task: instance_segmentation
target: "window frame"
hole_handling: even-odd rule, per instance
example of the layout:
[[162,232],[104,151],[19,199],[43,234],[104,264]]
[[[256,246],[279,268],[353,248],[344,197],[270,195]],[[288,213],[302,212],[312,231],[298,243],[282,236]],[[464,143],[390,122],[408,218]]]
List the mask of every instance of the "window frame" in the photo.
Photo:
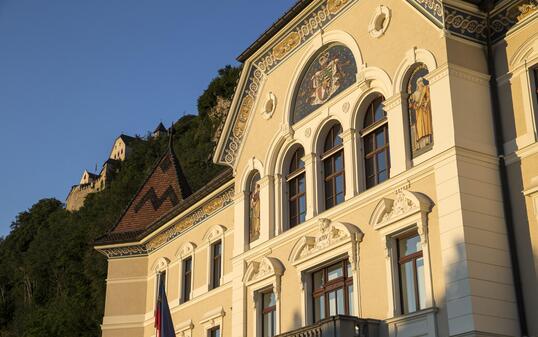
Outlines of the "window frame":
[[[220,325],[215,325],[217,326],[211,327],[211,328],[207,330],[207,336],[210,337],[222,337],[222,333]],[[213,334],[217,331],[219,332],[218,336]]]
[[[311,308],[312,306],[311,318],[313,323],[319,322],[316,318],[315,301],[322,296],[324,297],[324,307],[325,317],[318,319],[322,320],[331,316],[328,311],[329,305],[329,298],[327,295],[341,289],[343,290],[344,310],[344,315],[351,315],[353,303],[349,303],[349,286],[353,286],[353,294],[354,292],[354,282],[353,273],[351,270],[351,275],[348,275],[351,265],[348,258],[346,258],[334,261],[310,272],[310,281],[311,287],[310,292]],[[340,264],[342,269],[342,276],[332,280],[328,281],[328,269],[337,265]],[[320,272],[323,272],[324,282],[322,287],[314,290],[315,279],[314,281],[315,274]],[[335,315],[339,315],[337,312]]]
[[[322,164],[322,172],[323,196],[324,210],[330,209],[344,202],[345,200],[346,188],[345,159],[343,135],[343,129],[340,123],[335,123],[328,131],[324,139],[321,158]],[[339,193],[337,193],[336,184],[336,179],[340,176],[342,176],[342,185],[343,189],[342,192],[343,200],[337,204],[336,198]],[[336,172],[336,157],[340,155],[342,162],[342,169]],[[343,141],[339,144],[334,144],[338,136],[334,134],[336,128],[340,128],[340,136]],[[330,161],[331,173],[327,174],[325,167],[327,162]],[[327,184],[330,184],[332,193],[329,197],[327,189]],[[327,148],[327,142],[330,138],[332,143],[332,148]],[[333,204],[329,207],[328,203],[329,198],[333,200]]]
[[[304,150],[301,146],[293,152],[288,170],[288,174],[286,177],[288,196],[287,195],[288,216],[287,229],[297,226],[306,221],[307,206],[306,185],[306,170],[304,161],[302,159],[304,156]],[[302,193],[299,188],[299,182],[302,178],[304,182],[304,190]],[[301,198],[304,198],[305,204],[305,209],[301,212],[300,202]],[[292,191],[291,186],[293,183],[295,186],[296,193],[292,195],[291,192]],[[292,217],[292,208],[296,208],[296,215]],[[300,221],[301,215],[304,215],[304,220]],[[298,164],[302,162],[302,166]],[[293,218],[297,219],[292,221]],[[300,155],[302,151],[302,157]]]
[[[400,253],[400,245],[401,241],[411,238],[416,237],[420,240],[420,236],[416,230],[405,232],[405,233],[394,238],[396,242],[396,256],[395,260],[397,264],[398,274],[400,309],[400,314],[404,315],[413,313],[425,309],[421,307],[420,303],[421,301],[418,280],[418,275],[417,260],[422,258],[424,262],[424,256],[422,244],[419,251],[410,254],[402,257]],[[410,311],[405,307],[404,300],[405,293],[404,292],[403,281],[401,272],[404,265],[409,262],[413,262],[413,292],[416,305],[416,310]],[[424,293],[425,295],[425,289],[423,289]],[[423,275],[424,279],[425,275]]]
[[[186,303],[192,299],[193,277],[193,262],[194,260],[192,255],[183,258],[181,264],[182,271],[181,286],[181,303]],[[190,269],[187,277],[186,265],[187,267],[187,261],[191,262],[190,263]],[[187,280],[188,280],[189,287],[188,292],[186,288]]]
[[[363,117],[363,127],[360,133],[361,143],[363,151],[364,183],[365,189],[367,190],[374,187],[383,182],[390,179],[390,169],[391,165],[390,156],[390,141],[388,120],[386,110],[383,109],[384,115],[381,119],[375,120],[376,104],[382,104],[385,100],[384,96],[380,94],[377,94],[370,102],[367,107]],[[379,181],[379,174],[377,157],[380,153],[385,153],[386,161],[386,173],[387,177],[384,181]],[[384,135],[384,145],[378,148],[376,136],[379,131],[382,131]],[[373,160],[373,175],[369,174],[367,162],[369,160]],[[367,139],[371,139],[372,145],[372,151],[367,152],[366,145]],[[372,176],[374,180],[373,185],[370,185],[369,180]],[[370,123],[366,124],[367,117],[371,119]]]
[[[261,329],[261,337],[273,337],[277,335],[277,306],[278,302],[277,297],[273,288],[270,288],[259,292],[261,308],[259,317],[261,324],[260,323]],[[272,329],[274,333],[272,336],[267,336],[264,334],[265,330],[265,316],[272,313],[273,315],[271,316],[273,320],[272,323]],[[271,293],[274,298],[274,305],[265,307],[264,302],[264,296]]]
[[[210,260],[211,264],[210,271],[211,271],[210,280],[210,290],[215,289],[221,286],[222,281],[223,269],[222,259],[223,255],[223,243],[222,239],[218,239],[213,242],[209,245],[211,258]],[[217,245],[220,247],[218,255],[215,255],[215,249]],[[218,276],[216,273],[216,265],[217,267],[216,261],[218,261]]]

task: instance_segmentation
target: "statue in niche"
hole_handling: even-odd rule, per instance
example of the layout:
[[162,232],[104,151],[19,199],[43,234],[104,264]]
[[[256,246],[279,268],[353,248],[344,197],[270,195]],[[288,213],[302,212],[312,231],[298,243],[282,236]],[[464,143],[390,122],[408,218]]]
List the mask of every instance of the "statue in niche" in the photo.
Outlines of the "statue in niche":
[[261,228],[260,219],[260,187],[259,183],[260,177],[258,173],[256,173],[251,180],[249,191],[249,234],[250,242],[254,241],[258,239],[260,235],[260,226]]
[[424,64],[421,64],[414,69],[409,78],[407,89],[408,97],[408,105],[411,145],[413,156],[418,155],[431,148],[433,141],[433,135],[430,92],[429,83],[426,77],[429,72]]

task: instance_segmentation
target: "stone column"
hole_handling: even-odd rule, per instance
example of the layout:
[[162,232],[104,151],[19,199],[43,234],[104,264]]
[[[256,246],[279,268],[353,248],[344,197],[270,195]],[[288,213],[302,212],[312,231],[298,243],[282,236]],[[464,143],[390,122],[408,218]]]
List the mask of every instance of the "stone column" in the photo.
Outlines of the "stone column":
[[404,104],[407,100],[407,94],[399,93],[385,100],[384,104],[384,108],[387,114],[389,134],[390,158],[391,167],[390,170],[390,177],[396,176],[411,167],[409,145],[408,121],[404,112]]
[[310,219],[318,214],[319,206],[319,199],[317,196],[319,192],[317,180],[318,178],[318,173],[319,161],[315,153],[307,153],[302,159],[305,164],[306,193],[307,208],[306,215],[306,220]]
[[356,133],[354,128],[350,128],[346,130],[342,134],[344,149],[344,157],[345,179],[345,200],[348,200],[354,197],[357,193],[357,182],[358,178],[357,161]]

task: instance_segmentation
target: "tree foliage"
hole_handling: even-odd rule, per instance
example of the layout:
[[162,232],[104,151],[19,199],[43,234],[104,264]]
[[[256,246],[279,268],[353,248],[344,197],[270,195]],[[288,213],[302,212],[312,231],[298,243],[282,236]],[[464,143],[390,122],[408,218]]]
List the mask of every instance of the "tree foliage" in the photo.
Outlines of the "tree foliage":
[[[42,199],[26,211],[21,212],[11,226],[11,232],[4,238],[0,238],[0,337],[49,337],[100,336],[100,325],[103,316],[105,292],[106,259],[92,248],[94,240],[102,235],[116,223],[120,215],[155,163],[168,146],[168,136],[133,142],[130,157],[120,164],[120,171],[106,189],[88,196],[83,207],[75,212],[68,212],[62,203],[55,199]],[[223,121],[210,118],[207,112],[216,105],[218,96],[230,100],[240,69],[228,66],[221,70],[198,100],[199,115],[186,115],[174,124],[174,148],[189,183],[193,190],[199,189],[222,169],[212,162],[214,132]]]

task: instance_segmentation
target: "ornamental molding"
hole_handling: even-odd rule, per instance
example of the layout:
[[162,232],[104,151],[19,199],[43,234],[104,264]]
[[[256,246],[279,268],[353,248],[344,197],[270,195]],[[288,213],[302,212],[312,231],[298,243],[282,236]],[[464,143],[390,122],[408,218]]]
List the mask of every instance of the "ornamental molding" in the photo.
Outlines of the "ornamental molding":
[[[147,242],[131,245],[118,247],[98,248],[96,249],[109,258],[120,258],[136,256],[146,256],[157,250],[182,234],[187,230],[204,222],[233,203],[234,193],[233,185],[228,188],[194,209],[186,215],[151,238]],[[195,244],[191,249],[196,248]],[[180,254],[179,250],[176,254]]]
[[225,131],[219,143],[215,157],[216,162],[234,167],[239,153],[242,147],[242,142],[251,119],[254,109],[259,98],[259,93],[267,75],[277,68],[282,62],[294,53],[302,46],[323,30],[330,23],[358,0],[323,0],[304,13],[277,38],[271,43],[251,62],[247,62],[248,66],[245,70],[246,76],[238,90],[226,123]]
[[208,242],[210,243],[215,241],[223,237],[225,232],[226,232],[227,228],[221,225],[215,225],[209,229],[206,233],[203,238],[203,240]]
[[167,269],[169,264],[170,264],[170,260],[164,257],[161,257],[153,264],[152,269],[155,273],[161,272],[166,270]]
[[277,258],[271,257],[264,257],[258,261],[251,261],[248,265],[245,273],[243,278],[243,282],[248,285],[256,283],[271,277],[280,277],[284,273],[285,269],[282,263]]
[[312,235],[301,237],[295,244],[292,249],[288,259],[294,266],[301,264],[318,256],[331,251],[343,245],[350,244],[348,251],[350,262],[355,270],[358,265],[358,245],[362,240],[364,235],[359,228],[349,223],[333,222],[325,218],[318,219],[318,230]]
[[402,189],[397,191],[395,199],[383,198],[379,201],[372,214],[369,223],[377,230],[386,227],[403,219],[420,213],[425,216],[430,212],[433,206],[433,202],[429,198],[422,194],[417,192],[412,192],[408,190]]
[[189,256],[193,255],[196,248],[197,247],[196,244],[195,244],[191,242],[187,242],[181,245],[181,246],[176,253],[176,257],[182,259]]
[[379,5],[376,9],[369,23],[368,28],[369,35],[373,38],[379,38],[383,36],[388,28],[390,23],[391,15],[391,11],[388,7],[383,5]]
[[192,330],[194,327],[194,325],[191,319],[188,320],[183,322],[175,326],[175,332],[177,337],[192,337]]

